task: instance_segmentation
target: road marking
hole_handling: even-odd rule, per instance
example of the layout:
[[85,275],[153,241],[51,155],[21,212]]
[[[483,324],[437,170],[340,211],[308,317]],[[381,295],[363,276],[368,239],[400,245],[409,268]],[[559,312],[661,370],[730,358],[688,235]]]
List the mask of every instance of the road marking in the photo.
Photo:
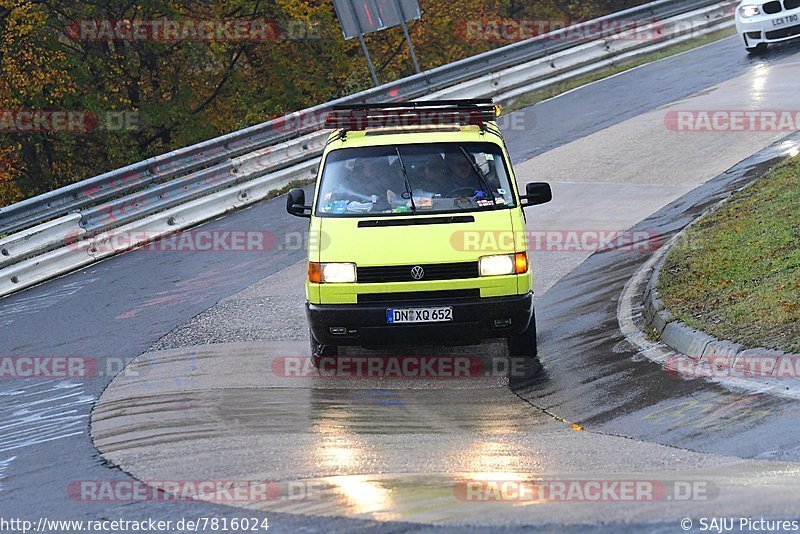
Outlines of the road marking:
[[81,384],[68,381],[31,381],[31,385],[20,386],[19,383],[0,389],[0,453],[85,433],[89,415],[88,410],[81,410],[84,406],[92,404],[95,398],[85,393]]
[[5,460],[0,460],[0,492],[4,491],[3,490],[2,480],[5,478],[5,474],[8,467],[11,463],[17,456],[13,456]]
[[89,278],[78,281],[69,283],[50,291],[34,296],[25,296],[5,306],[0,309],[0,327],[9,326],[22,317],[36,313],[49,308],[63,301],[68,297],[76,293],[88,285],[99,279],[97,278]]

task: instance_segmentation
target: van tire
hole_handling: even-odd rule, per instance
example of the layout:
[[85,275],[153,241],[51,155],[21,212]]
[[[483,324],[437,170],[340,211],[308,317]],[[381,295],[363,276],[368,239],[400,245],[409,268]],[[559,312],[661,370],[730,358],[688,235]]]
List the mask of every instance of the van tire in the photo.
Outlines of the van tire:
[[335,345],[324,345],[320,343],[314,338],[313,333],[309,330],[310,341],[310,345],[313,367],[319,368],[323,359],[328,358],[338,358],[339,347]]
[[535,312],[528,326],[524,332],[510,336],[507,340],[508,353],[511,358],[524,358],[534,360],[538,357],[537,346],[537,340]]

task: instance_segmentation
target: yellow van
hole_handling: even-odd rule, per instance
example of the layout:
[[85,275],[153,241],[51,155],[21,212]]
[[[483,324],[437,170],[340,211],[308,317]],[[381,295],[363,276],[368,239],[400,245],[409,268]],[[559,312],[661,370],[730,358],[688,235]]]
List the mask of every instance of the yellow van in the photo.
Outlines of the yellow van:
[[507,338],[510,356],[536,358],[536,330],[533,301],[533,277],[527,253],[524,207],[549,202],[553,196],[547,183],[527,183],[524,196],[519,193],[504,140],[495,120],[500,111],[490,99],[372,104],[334,108],[325,125],[334,129],[324,151],[311,205],[306,205],[304,190],[295,188],[288,193],[287,210],[292,215],[310,218],[306,293],[312,352],[315,366],[325,357],[336,357],[341,346],[421,345],[466,345],[497,338]]

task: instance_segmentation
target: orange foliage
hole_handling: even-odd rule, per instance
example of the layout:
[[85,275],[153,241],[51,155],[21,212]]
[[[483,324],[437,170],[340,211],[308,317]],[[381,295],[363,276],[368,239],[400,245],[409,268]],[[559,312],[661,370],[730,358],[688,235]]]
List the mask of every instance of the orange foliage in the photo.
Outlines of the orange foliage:
[[23,195],[14,182],[14,177],[19,171],[18,162],[13,147],[7,147],[5,148],[0,148],[0,206],[6,206],[22,199]]

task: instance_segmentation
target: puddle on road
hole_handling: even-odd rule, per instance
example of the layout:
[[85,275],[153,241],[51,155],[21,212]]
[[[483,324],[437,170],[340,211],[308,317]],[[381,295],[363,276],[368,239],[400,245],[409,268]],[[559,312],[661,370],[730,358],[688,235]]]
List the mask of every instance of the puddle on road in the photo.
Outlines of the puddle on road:
[[[513,471],[540,472],[543,461],[537,446],[528,443],[528,436],[564,431],[564,425],[543,414],[534,412],[508,389],[507,378],[491,372],[456,378],[367,378],[304,376],[287,376],[272,365],[278,359],[303,355],[306,343],[274,342],[207,346],[145,354],[109,385],[92,413],[92,439],[104,457],[141,480],[290,480],[298,478],[318,481],[325,489],[325,501],[305,502],[297,513],[351,513],[388,521],[400,517],[385,510],[398,490],[393,484],[426,498],[445,492],[435,500],[452,498],[452,489],[435,476],[420,486],[424,476],[402,474],[393,482],[377,482],[362,473],[400,473],[404,471],[505,473]],[[351,503],[335,512],[340,495]],[[293,499],[284,511],[294,511],[298,506]],[[459,350],[474,357],[469,348]],[[246,507],[247,503],[229,503]]]

